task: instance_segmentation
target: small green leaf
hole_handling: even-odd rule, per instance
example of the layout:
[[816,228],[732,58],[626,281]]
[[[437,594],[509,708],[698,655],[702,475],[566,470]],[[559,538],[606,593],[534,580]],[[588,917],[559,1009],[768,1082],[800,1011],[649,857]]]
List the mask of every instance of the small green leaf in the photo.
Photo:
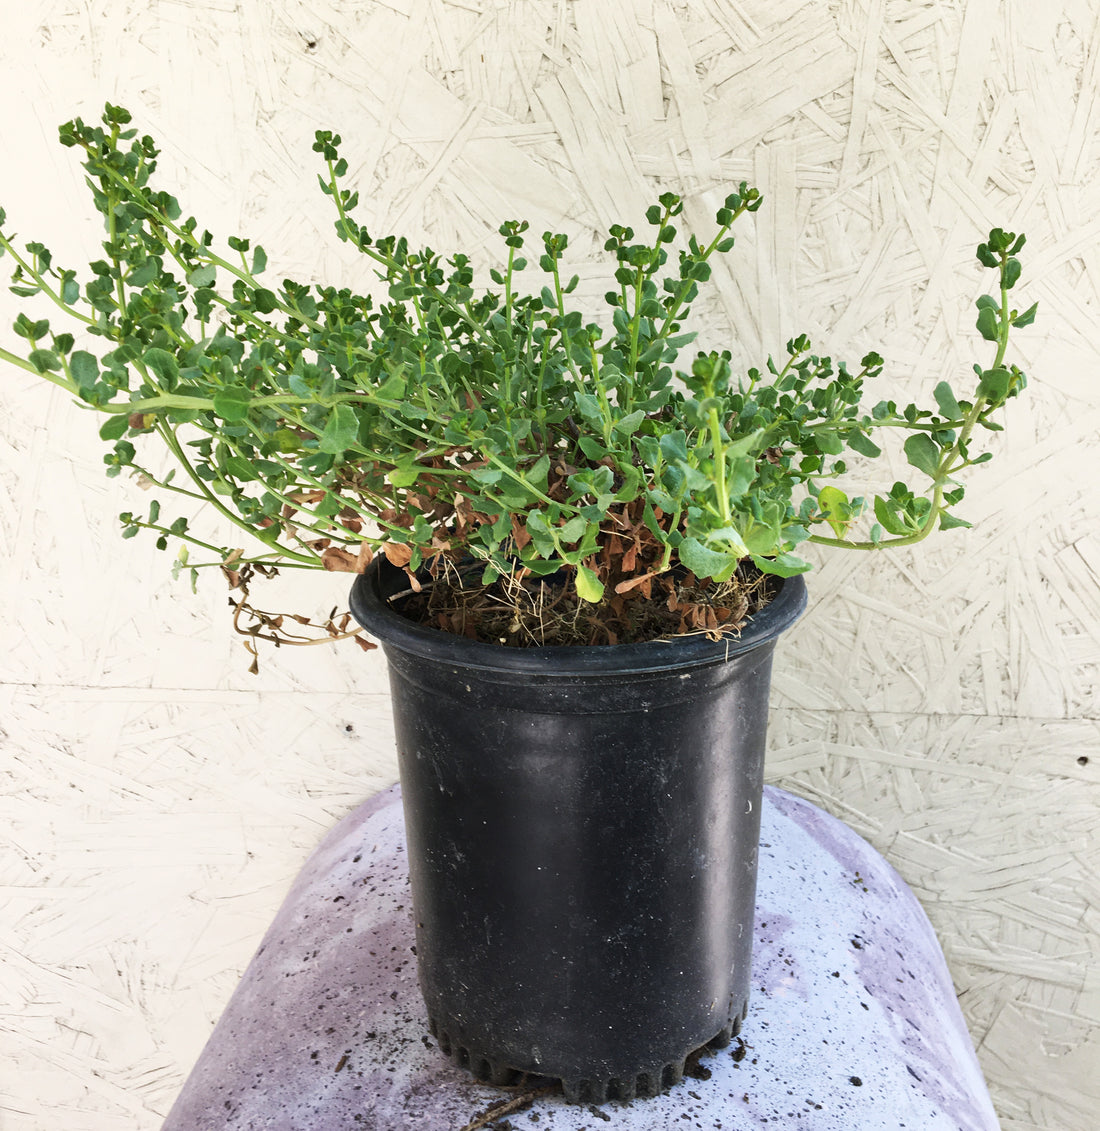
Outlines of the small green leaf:
[[116,440],[123,436],[128,428],[128,419],[126,415],[121,413],[113,416],[102,425],[99,431],[100,438],[107,441]]
[[250,461],[240,456],[233,455],[226,460],[225,469],[232,477],[241,482],[258,481],[262,477]]
[[687,461],[688,455],[686,433],[680,430],[664,434],[660,438],[659,443],[661,452],[666,459],[672,461]]
[[407,383],[404,376],[400,371],[390,375],[377,390],[377,396],[383,399],[400,400],[404,395]]
[[904,450],[907,459],[910,464],[934,478],[938,473],[938,468],[940,457],[940,449],[928,435],[923,433],[918,433],[911,436],[905,441]]
[[739,555],[712,550],[704,545],[695,537],[686,537],[681,541],[677,552],[682,563],[698,577],[707,577],[724,580],[731,576],[739,561]]
[[635,431],[645,418],[646,414],[643,410],[637,410],[622,417],[614,423],[613,430],[627,435],[631,434]]
[[246,419],[249,413],[252,394],[248,389],[240,387],[229,387],[214,394],[213,399],[214,412],[228,422],[238,422]]
[[848,497],[844,492],[833,486],[826,486],[821,489],[818,498],[818,503],[825,520],[834,532],[837,538],[843,538],[851,519],[851,507]]
[[1000,323],[997,311],[989,306],[982,306],[979,311],[976,326],[984,339],[993,342],[999,341],[999,331]]
[[955,516],[944,510],[940,515],[940,529],[945,530],[955,528],[968,528],[972,526],[971,523]]
[[13,324],[14,331],[20,336],[30,341],[39,341],[49,332],[49,320],[40,320],[32,322],[25,314],[20,313]]
[[262,247],[258,246],[254,250],[251,268],[252,274],[257,275],[261,273],[266,269],[267,263],[267,255]]
[[130,287],[135,289],[144,287],[158,276],[159,268],[156,259],[150,258],[141,266],[134,269],[128,276],[126,280]]
[[608,456],[609,450],[598,440],[594,437],[582,435],[577,440],[578,445],[584,454],[595,463]]
[[992,401],[1000,401],[1007,395],[1013,377],[1009,370],[1002,368],[987,370],[982,373],[978,388],[978,394]]
[[881,450],[864,432],[854,431],[847,436],[848,447],[860,454],[871,458],[875,458],[881,455]]
[[585,422],[598,432],[602,432],[604,419],[599,398],[592,394],[586,393],[580,393],[575,396],[575,403],[578,411]]
[[896,536],[907,536],[913,532],[905,525],[891,508],[887,500],[880,496],[876,496],[874,502],[874,512],[879,524],[889,533]]
[[962,411],[949,384],[945,381],[941,381],[935,388],[933,394],[942,415],[949,420],[954,420],[961,416]]
[[319,445],[320,451],[335,455],[341,455],[357,441],[359,422],[356,413],[348,404],[337,404],[320,437]]
[[84,350],[73,352],[69,360],[70,371],[73,378],[81,389],[89,389],[95,384],[99,376],[98,362],[95,356]]
[[1037,302],[1025,311],[1019,314],[1014,319],[1012,324],[1016,327],[1026,327],[1034,322],[1038,306]]
[[28,358],[32,365],[41,373],[62,370],[61,362],[55,351],[44,349],[35,349],[30,353]]
[[978,246],[976,254],[982,265],[995,270],[999,265],[999,260],[993,253],[988,244],[982,244]]
[[829,430],[824,430],[814,434],[818,449],[821,453],[831,455],[840,455],[843,451],[843,442],[840,437],[836,432]]
[[547,481],[550,468],[550,457],[544,453],[535,463],[524,472],[524,478],[527,484],[539,491],[545,492],[547,488]]
[[274,292],[261,288],[254,291],[253,296],[253,304],[259,313],[266,314],[273,312],[278,307],[278,299]]
[[413,485],[421,473],[422,468],[413,458],[404,461],[389,471],[386,477],[392,486],[399,489],[405,488]]
[[189,285],[195,288],[209,287],[216,281],[216,269],[211,265],[205,265],[194,269],[186,277]]
[[273,437],[277,446],[278,451],[282,453],[287,453],[296,451],[302,448],[301,438],[296,433],[289,429],[285,428],[281,428],[276,430]]
[[653,362],[660,360],[666,347],[664,339],[658,338],[650,343],[637,359],[638,366],[645,366]]
[[765,558],[754,554],[752,560],[762,572],[785,578],[807,572],[812,568],[811,564],[790,553],[783,553],[774,558]]
[[589,525],[588,520],[581,515],[575,515],[558,528],[557,533],[559,541],[565,544],[571,544],[581,540]]
[[179,367],[176,357],[165,350],[158,348],[151,348],[145,352],[142,359],[143,363],[169,388],[174,388],[179,381]]
[[575,583],[578,596],[584,601],[595,604],[600,601],[604,592],[604,586],[596,573],[589,568],[579,564],[576,569],[576,576]]

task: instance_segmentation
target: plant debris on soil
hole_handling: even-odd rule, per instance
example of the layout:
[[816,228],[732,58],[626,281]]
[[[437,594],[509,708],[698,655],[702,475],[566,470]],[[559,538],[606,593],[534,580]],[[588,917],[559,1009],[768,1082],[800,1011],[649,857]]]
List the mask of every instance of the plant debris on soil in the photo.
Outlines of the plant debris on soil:
[[520,569],[487,586],[451,566],[390,600],[411,621],[474,640],[515,647],[630,644],[699,633],[716,640],[738,635],[751,616],[765,606],[774,594],[773,580],[750,565],[741,567],[728,581],[719,582],[676,571],[650,575],[625,588],[609,589],[598,603],[584,602],[562,574],[540,579]]

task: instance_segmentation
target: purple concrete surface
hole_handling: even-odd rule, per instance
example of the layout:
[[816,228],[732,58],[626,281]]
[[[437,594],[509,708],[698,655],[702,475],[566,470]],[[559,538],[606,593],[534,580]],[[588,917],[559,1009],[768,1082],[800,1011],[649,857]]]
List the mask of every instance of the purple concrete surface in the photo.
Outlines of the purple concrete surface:
[[[486,1125],[498,1131],[681,1131],[685,1129],[851,1131],[997,1131],[998,1125],[934,932],[912,893],[885,860],[844,824],[790,794],[768,787],[763,810],[752,998],[742,1034],[729,1048],[700,1060],[696,1075],[658,1098],[593,1107],[567,1105],[559,1095],[547,1095]],[[163,1126],[170,1131],[459,1131],[493,1105],[516,1094],[479,1084],[444,1058],[428,1034],[417,987],[400,796],[395,786],[357,808],[326,837],[296,880]]]

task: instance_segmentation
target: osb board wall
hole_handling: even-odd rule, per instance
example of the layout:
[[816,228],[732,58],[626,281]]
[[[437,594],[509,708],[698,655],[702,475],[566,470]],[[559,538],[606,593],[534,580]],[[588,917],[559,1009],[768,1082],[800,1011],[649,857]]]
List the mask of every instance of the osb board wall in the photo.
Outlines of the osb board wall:
[[[66,265],[95,258],[97,236],[73,156],[55,145],[57,123],[125,103],[163,145],[163,178],[212,231],[252,235],[268,249],[274,275],[360,284],[366,271],[334,237],[309,150],[316,127],[341,131],[370,226],[492,261],[502,218],[569,233],[586,302],[603,294],[598,235],[614,220],[639,221],[647,203],[667,187],[686,193],[690,218],[703,222],[733,182],[755,181],[769,199],[741,236],[716,300],[698,310],[702,339],[753,365],[802,329],[825,351],[853,359],[876,347],[888,357],[889,396],[926,396],[941,378],[959,383],[984,354],[973,330],[973,301],[986,285],[971,252],[994,223],[1029,233],[1022,294],[1042,307],[1017,349],[1034,382],[995,441],[996,460],[973,475],[964,513],[976,527],[890,556],[820,554],[809,614],[779,649],[769,776],[828,808],[869,838],[914,886],[938,928],[1005,1129],[1091,1131],[1100,1099],[1097,830],[1100,571],[1096,365],[1100,18],[1091,0],[623,0],[212,0],[0,1],[0,198],[11,230],[47,242]],[[3,373],[0,466],[1,601],[0,896],[0,1127],[156,1128],[295,871],[326,826],[395,775],[382,663],[352,647],[266,654],[257,677],[229,632],[224,593],[213,578],[191,596],[148,541],[120,541],[114,515],[143,505],[131,483],[105,479],[90,419],[45,384]],[[322,614],[342,601],[346,578],[324,576],[270,596]]]

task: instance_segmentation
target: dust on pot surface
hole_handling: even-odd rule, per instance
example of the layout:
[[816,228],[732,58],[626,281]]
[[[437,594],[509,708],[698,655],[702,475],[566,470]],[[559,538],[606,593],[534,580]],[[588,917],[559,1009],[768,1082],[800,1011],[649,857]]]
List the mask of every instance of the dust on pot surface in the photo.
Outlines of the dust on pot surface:
[[350,608],[358,621],[381,640],[389,665],[407,831],[420,982],[432,1030],[444,1053],[482,1078],[504,1085],[524,1073],[561,1079],[567,1098],[592,1102],[656,1094],[681,1078],[685,1057],[703,1046],[721,1047],[740,1028],[748,996],[763,762],[772,655],[778,635],[799,617],[806,600],[802,578],[776,579],[776,595],[737,637],[716,641],[703,636],[608,647],[507,648],[468,640],[414,624],[386,602],[408,584],[405,573],[379,558],[354,584]]

